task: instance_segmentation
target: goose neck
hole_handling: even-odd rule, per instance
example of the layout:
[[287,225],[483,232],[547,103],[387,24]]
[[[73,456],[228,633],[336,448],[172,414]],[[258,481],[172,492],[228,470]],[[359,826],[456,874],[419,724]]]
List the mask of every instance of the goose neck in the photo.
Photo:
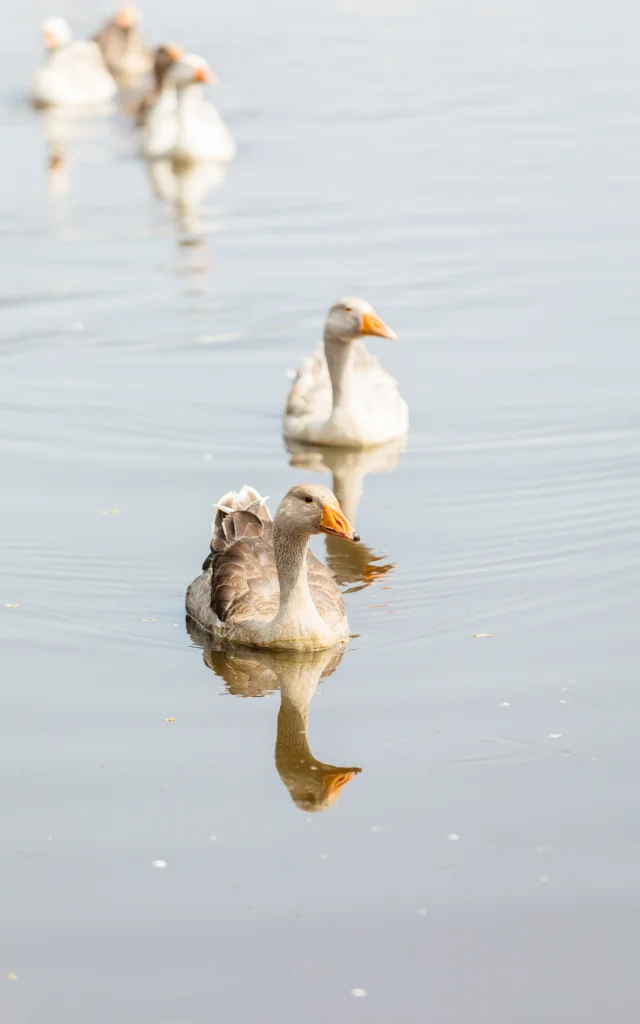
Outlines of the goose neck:
[[187,114],[196,108],[199,102],[200,96],[200,89],[197,83],[193,83],[177,88],[178,107],[182,115]]
[[324,339],[325,355],[332,388],[333,406],[334,410],[349,404],[353,386],[353,367],[355,356],[353,344],[341,340],[327,328],[325,328]]
[[274,524],[274,552],[280,590],[280,603],[278,619],[293,617],[301,618],[311,605],[315,609],[308,587],[306,559],[309,536],[304,533],[293,532],[282,528],[276,520]]

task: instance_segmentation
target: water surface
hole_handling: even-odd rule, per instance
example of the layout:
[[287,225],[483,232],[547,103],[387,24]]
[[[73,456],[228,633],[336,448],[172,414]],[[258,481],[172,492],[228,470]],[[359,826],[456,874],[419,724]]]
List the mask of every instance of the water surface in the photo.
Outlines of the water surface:
[[[148,5],[148,32],[203,52],[221,78],[215,95],[240,147],[225,181],[149,179],[126,115],[64,125],[31,112],[23,100],[43,9],[8,10],[0,46],[1,225],[5,269],[0,287],[0,631],[2,655],[0,754],[5,795],[0,836],[4,889],[0,952],[0,1007],[6,1024],[225,1021],[535,1024],[634,1022],[638,1019],[638,660],[639,270],[637,7],[629,3],[381,0],[218,4]],[[315,543],[337,569],[355,638],[337,664],[270,665],[257,658],[222,659],[184,626],[183,595],[207,551],[212,501],[248,481],[276,503],[290,484],[307,478],[333,484],[352,508],[364,546],[357,554]],[[286,451],[278,430],[290,372],[318,341],[326,308],[341,294],[364,294],[400,337],[370,345],[399,381],[413,418],[406,450],[348,459]],[[62,11],[81,32],[92,32],[105,10],[69,1]],[[52,180],[45,167],[52,145],[66,154],[66,180]]]

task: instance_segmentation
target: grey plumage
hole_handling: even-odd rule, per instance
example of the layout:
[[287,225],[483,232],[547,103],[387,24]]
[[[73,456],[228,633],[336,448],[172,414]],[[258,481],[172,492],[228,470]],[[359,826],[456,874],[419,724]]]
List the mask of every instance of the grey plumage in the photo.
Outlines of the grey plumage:
[[[192,583],[187,592],[187,611],[204,627],[232,638],[232,625],[248,621],[269,622],[276,616],[280,603],[280,590],[274,550],[274,524],[264,499],[252,488],[245,486],[239,493],[229,492],[217,503],[209,554],[204,561],[202,574]],[[338,624],[346,620],[341,592],[330,569],[307,549],[306,564],[309,591],[318,613],[327,624]]]

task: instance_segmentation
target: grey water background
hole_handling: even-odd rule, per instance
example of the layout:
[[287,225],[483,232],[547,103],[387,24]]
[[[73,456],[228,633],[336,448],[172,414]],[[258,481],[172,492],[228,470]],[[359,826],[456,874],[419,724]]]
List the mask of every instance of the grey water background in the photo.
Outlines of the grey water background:
[[[93,2],[9,7],[0,39],[0,198],[3,275],[0,284],[0,762],[2,775],[0,1005],[5,1024],[56,1022],[187,1024],[224,1020],[514,1024],[636,1022],[640,1011],[638,751],[639,253],[639,8],[623,0],[395,1],[146,4],[146,31],[204,54],[220,77],[214,96],[238,139],[239,152],[223,186],[180,209],[154,195],[126,115],[63,126],[31,111],[24,101],[42,17],[59,12],[87,35],[109,11]],[[354,640],[310,704],[308,742],[320,762],[361,767],[328,810],[312,815],[296,807],[273,764],[279,693],[245,699],[211,670],[184,625],[183,594],[207,551],[212,501],[247,481],[276,501],[299,479],[332,480],[291,466],[278,431],[289,373],[316,344],[329,303],[344,293],[364,294],[400,336],[396,344],[373,340],[370,346],[397,378],[412,413],[411,435],[395,469],[365,475],[356,524],[367,546],[393,569],[345,595]],[[67,154],[68,191],[54,193],[47,170],[47,136]]]

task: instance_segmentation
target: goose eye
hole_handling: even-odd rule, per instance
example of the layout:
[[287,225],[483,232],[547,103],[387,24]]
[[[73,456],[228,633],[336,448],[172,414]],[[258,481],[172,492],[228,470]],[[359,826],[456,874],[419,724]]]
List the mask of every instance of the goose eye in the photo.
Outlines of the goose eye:
[[307,503],[312,503],[313,500],[311,496],[305,496],[304,501]]
[[349,313],[353,312],[353,307],[351,306],[345,306],[345,311]]

